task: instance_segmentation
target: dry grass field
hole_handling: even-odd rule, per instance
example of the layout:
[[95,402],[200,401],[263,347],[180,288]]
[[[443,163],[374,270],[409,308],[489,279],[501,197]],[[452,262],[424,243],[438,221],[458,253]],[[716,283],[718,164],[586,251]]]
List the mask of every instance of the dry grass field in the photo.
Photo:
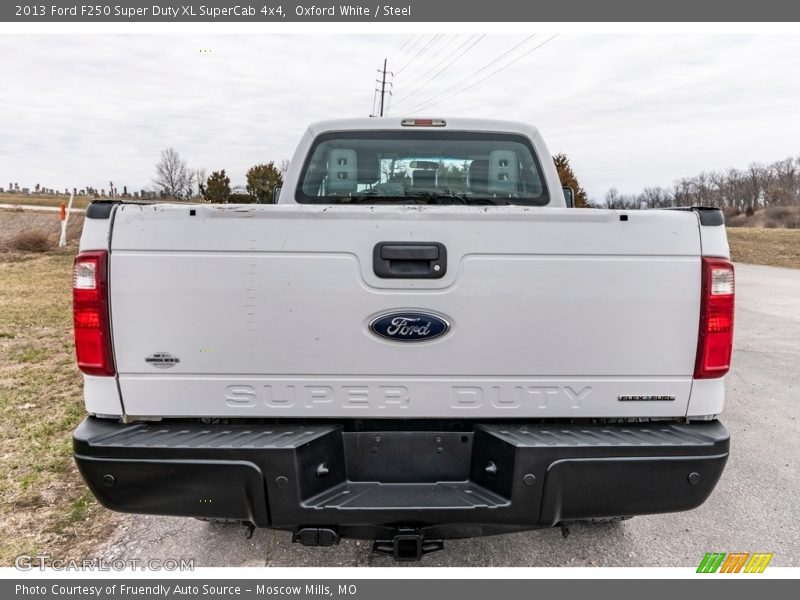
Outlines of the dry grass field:
[[80,374],[75,365],[71,328],[71,268],[83,222],[83,215],[71,215],[68,229],[68,246],[62,250],[56,249],[60,228],[57,213],[0,209],[0,436],[3,458],[0,473],[0,492],[4,500],[0,507],[0,566],[11,565],[16,555],[41,553],[55,556],[76,558],[91,550],[105,534],[110,515],[100,509],[82,483],[71,457],[71,432],[84,415]]
[[727,231],[732,260],[736,262],[793,268],[800,268],[800,229],[729,228]]
[[[0,204],[16,204],[36,206],[49,206],[56,207],[63,203],[68,203],[70,196],[60,194],[56,195],[38,194],[34,194],[24,195],[20,193],[10,194],[6,192],[0,194]],[[94,199],[87,196],[76,196],[73,201],[73,208],[84,208]]]
[[[21,209],[0,208],[0,251],[18,250],[25,251],[41,251],[53,249],[57,246],[61,228],[58,212],[34,211],[25,211]],[[77,244],[83,225],[84,215],[72,213],[68,219],[67,238],[70,243]]]
[[0,529],[3,533],[0,543],[0,566],[12,565],[15,555],[40,553],[66,558],[78,558],[91,550],[104,535],[110,516],[100,509],[82,482],[71,457],[71,432],[84,415],[80,375],[75,365],[71,328],[71,266],[75,250],[73,246],[64,250],[41,253],[0,252],[0,438],[2,442],[2,470],[0,474]]

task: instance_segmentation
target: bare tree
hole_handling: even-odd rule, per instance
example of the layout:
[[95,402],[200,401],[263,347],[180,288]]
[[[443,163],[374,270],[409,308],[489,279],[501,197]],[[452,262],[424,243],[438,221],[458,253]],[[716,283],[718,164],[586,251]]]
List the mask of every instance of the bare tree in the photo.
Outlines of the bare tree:
[[798,167],[800,167],[800,160],[796,162],[791,158],[774,163],[771,167],[774,177],[768,192],[768,194],[773,204],[784,206],[791,204],[796,199],[800,200],[800,177],[798,177]]
[[197,187],[192,189],[192,196],[202,196],[202,185],[207,181],[206,169],[201,167],[201,168],[194,169],[193,173],[194,175],[194,182]]
[[647,208],[659,208],[672,205],[672,197],[669,192],[669,191],[659,186],[654,187],[646,187],[639,196],[640,204],[641,205]]
[[[638,207],[651,207],[702,205],[725,209],[735,214],[745,213],[750,214],[757,210],[770,207],[800,205],[800,157],[791,157],[766,165],[754,163],[743,170],[732,168],[722,171],[703,172],[693,177],[682,178],[676,181],[670,190],[659,188],[646,188],[639,195]],[[612,188],[607,194],[603,206],[614,208],[630,208],[634,206],[629,197]]]
[[620,196],[619,192],[616,188],[612,187],[607,192],[605,196],[605,206],[612,209],[622,208],[622,204],[620,200]]
[[153,182],[160,190],[163,197],[168,197],[181,200],[191,197],[194,191],[195,172],[189,169],[186,162],[182,159],[177,151],[172,148],[167,148],[161,152],[161,157],[156,166],[156,175]]

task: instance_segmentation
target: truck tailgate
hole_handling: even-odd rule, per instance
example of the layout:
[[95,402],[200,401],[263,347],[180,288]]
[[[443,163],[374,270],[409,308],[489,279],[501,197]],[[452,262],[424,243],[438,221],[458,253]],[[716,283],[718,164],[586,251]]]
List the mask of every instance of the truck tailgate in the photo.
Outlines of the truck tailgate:
[[[512,207],[119,205],[113,216],[110,262],[111,315],[115,358],[125,413],[138,416],[450,418],[585,417],[620,416],[620,403],[629,402],[636,417],[685,415],[696,352],[700,299],[700,239],[696,214],[682,211],[618,211]],[[374,272],[373,249],[378,242],[440,242],[447,250],[447,273],[439,279],[381,279]],[[451,326],[446,335],[419,343],[401,343],[376,336],[368,327],[375,316],[397,310],[417,310],[441,315]]]

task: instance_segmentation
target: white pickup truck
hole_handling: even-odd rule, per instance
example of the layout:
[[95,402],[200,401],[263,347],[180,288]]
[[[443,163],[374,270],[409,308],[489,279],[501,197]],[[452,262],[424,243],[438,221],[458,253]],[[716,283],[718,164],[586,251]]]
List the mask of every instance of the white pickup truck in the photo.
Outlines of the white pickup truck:
[[313,124],[301,139],[276,205],[142,204],[115,201],[97,202],[89,206],[74,272],[74,320],[78,364],[84,374],[87,417],[74,434],[75,459],[86,482],[103,505],[120,511],[226,520],[291,531],[296,542],[332,546],[344,535],[375,539],[374,549],[408,561],[442,547],[442,540],[693,508],[704,502],[719,480],[728,456],[729,435],[719,421],[732,346],[734,279],[721,212],[704,208],[632,211],[570,208],[546,146],[534,127],[501,121],[382,118],[335,121]]

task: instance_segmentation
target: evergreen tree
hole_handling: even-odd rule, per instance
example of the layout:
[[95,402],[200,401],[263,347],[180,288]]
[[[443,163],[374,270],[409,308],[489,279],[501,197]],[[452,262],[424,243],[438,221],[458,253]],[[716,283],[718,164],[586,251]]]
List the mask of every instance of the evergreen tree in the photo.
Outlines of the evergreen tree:
[[258,203],[273,203],[273,190],[277,187],[282,185],[283,179],[280,171],[275,165],[273,161],[268,162],[270,163],[256,165],[250,168],[246,174],[247,182],[247,192],[251,195],[255,197]]
[[588,207],[588,198],[586,192],[580,185],[573,171],[568,158],[564,153],[559,153],[553,157],[554,162],[562,185],[562,187],[571,187],[574,193],[574,206],[580,208]]
[[225,169],[219,171],[215,171],[210,175],[205,183],[200,184],[200,191],[204,199],[213,203],[228,203],[231,195],[230,178],[226,176]]

